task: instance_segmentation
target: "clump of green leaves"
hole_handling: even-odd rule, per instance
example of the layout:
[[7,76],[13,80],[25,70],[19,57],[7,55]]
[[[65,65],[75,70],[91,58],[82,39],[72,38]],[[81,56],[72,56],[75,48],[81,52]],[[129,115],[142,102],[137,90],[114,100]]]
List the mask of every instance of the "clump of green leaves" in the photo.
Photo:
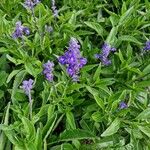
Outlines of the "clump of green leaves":
[[[150,35],[149,12],[150,5],[148,0],[143,1],[137,0],[112,0],[114,1],[98,0],[91,1],[87,0],[69,0],[55,1],[58,11],[58,16],[54,17],[49,0],[44,0],[39,3],[31,10],[24,8],[22,0],[3,0],[0,5],[0,98],[0,150],[8,149],[23,150],[44,150],[48,149],[57,150],[61,149],[74,150],[119,149],[142,149],[146,150],[150,148],[150,69],[149,50],[145,51],[143,49],[145,42],[149,40]],[[58,57],[64,54],[71,36],[75,38],[80,42],[82,55],[87,58],[88,62],[80,71],[80,80],[74,83],[67,74],[64,66],[58,63]],[[118,49],[108,56],[112,63],[107,66],[103,65],[99,59],[95,59],[93,55],[102,53],[102,45],[106,42]],[[22,81],[30,78],[34,79],[34,84],[31,92],[32,96],[32,117],[29,117],[31,108],[28,98],[20,87]],[[55,65],[53,82],[46,81],[43,74],[43,64],[49,60],[53,61]],[[30,35],[15,39],[11,38],[15,28],[15,23],[20,20],[24,27],[28,27],[30,31]],[[127,107],[123,109],[119,107],[121,102],[125,102]]]

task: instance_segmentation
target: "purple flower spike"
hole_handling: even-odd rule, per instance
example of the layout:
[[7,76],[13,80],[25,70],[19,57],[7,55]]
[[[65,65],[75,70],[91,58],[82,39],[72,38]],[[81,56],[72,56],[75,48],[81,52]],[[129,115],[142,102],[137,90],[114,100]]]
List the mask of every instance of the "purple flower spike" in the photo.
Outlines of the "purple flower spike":
[[79,81],[79,76],[78,75],[74,75],[73,77],[72,75],[72,80],[75,82]]
[[30,109],[30,119],[32,119],[32,104],[31,91],[33,87],[33,82],[35,82],[31,79],[27,80],[24,80],[21,87],[24,91],[26,95],[27,95],[29,99]]
[[17,21],[19,22],[16,22],[16,28],[13,34],[12,35],[13,38],[15,39],[20,37],[20,39],[23,35],[23,31],[24,27],[21,25],[21,21]]
[[61,63],[63,65],[67,64],[66,63],[66,57],[64,56],[60,56],[58,59],[60,64]]
[[102,47],[102,55],[106,57],[108,57],[108,55],[109,55],[111,50],[111,46],[109,44],[105,43],[104,44]]
[[25,80],[23,81],[23,85],[21,87],[24,91],[26,95],[30,96],[28,95],[30,94],[32,87],[33,89],[33,80],[31,79],[27,80]]
[[67,68],[67,72],[70,76],[74,76],[76,73],[76,71],[74,67],[76,66],[70,66]]
[[111,49],[112,52],[115,52],[116,50],[115,46],[114,48],[113,46]]
[[53,73],[52,73],[54,69],[53,66],[54,68],[54,63],[50,61],[46,62],[48,63],[43,64],[43,74],[44,74],[46,79],[49,81],[53,81]]
[[59,57],[58,59],[60,64],[68,66],[67,67],[67,73],[68,73],[71,78],[72,76],[73,81],[77,81],[79,80],[79,76],[78,75],[81,68],[85,65],[86,65],[87,61],[87,59],[81,56],[80,51],[80,45],[79,45],[77,40],[75,38],[71,38],[70,42],[69,43],[68,51],[67,52],[66,51],[64,55]]
[[79,63],[79,68],[82,68],[85,64],[86,66],[87,60],[87,59],[82,57],[81,56]]
[[14,33],[13,32],[12,36],[14,39],[21,38],[22,38],[24,34],[29,35],[30,33],[30,32],[29,28],[23,26],[21,22],[22,21],[18,21],[17,23],[16,21],[16,27]]
[[55,4],[55,0],[52,0],[52,8],[51,6],[53,13],[54,17],[58,17],[58,11]]
[[116,49],[115,47],[111,47],[108,43],[105,42],[103,46],[102,47],[102,53],[100,54],[95,54],[95,58],[98,59],[100,59],[105,66],[106,64],[106,66],[111,64],[111,60],[108,59],[108,57],[111,51],[113,52],[117,50]]
[[145,43],[145,47],[143,48],[145,51],[149,51],[150,49],[150,40]]
[[95,53],[94,58],[98,59],[102,56],[100,54],[96,54]]
[[33,9],[35,5],[36,5],[41,2],[38,0],[26,0],[24,3],[24,7],[28,9]]
[[110,60],[106,57],[102,57],[101,60],[103,63],[103,64],[107,66],[111,64],[111,60]]
[[80,45],[79,45],[77,40],[75,38],[71,38],[70,43],[69,41],[69,46],[68,50],[75,50],[73,51],[80,54],[80,50],[78,49],[80,49]]
[[30,33],[30,32],[29,28],[25,27],[24,26],[23,32],[27,35],[31,34]]
[[124,109],[128,107],[126,103],[124,102],[120,102],[119,107],[120,109]]

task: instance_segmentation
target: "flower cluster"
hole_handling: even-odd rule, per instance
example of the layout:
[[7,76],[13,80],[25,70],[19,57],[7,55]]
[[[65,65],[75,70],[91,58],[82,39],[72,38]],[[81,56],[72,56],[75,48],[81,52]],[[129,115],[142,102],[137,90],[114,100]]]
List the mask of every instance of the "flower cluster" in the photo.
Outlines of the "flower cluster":
[[23,81],[23,85],[21,87],[24,91],[26,95],[30,96],[28,95],[30,94],[32,87],[33,89],[33,80],[31,79],[27,80],[25,80]]
[[124,109],[128,107],[126,103],[124,102],[120,102],[119,107],[120,109]]
[[44,74],[46,79],[49,81],[53,81],[53,73],[52,73],[54,69],[53,66],[54,68],[54,63],[50,61],[46,62],[48,63],[43,64],[43,74]]
[[113,52],[116,51],[116,48],[112,47],[107,43],[103,43],[105,44],[102,46],[102,54],[96,54],[95,56],[96,58],[101,60],[104,65],[108,65],[111,64],[111,60],[108,59],[108,57],[111,51]]
[[14,39],[18,38],[22,38],[23,35],[26,34],[24,35],[29,35],[30,33],[30,32],[29,28],[23,26],[21,22],[22,21],[18,21],[17,23],[16,21],[16,27],[14,33],[13,32],[12,36]]
[[51,6],[53,13],[54,17],[58,17],[58,11],[55,4],[55,0],[52,0],[52,8]]
[[33,9],[35,5],[36,5],[41,1],[37,0],[26,0],[24,3],[24,7],[29,9]]
[[143,48],[145,51],[149,51],[150,49],[150,40],[145,43],[145,47]]
[[75,38],[71,38],[70,43],[69,41],[69,46],[68,51],[66,51],[64,55],[59,57],[59,61],[62,65],[66,65],[67,67],[67,72],[69,75],[70,76],[71,76],[74,81],[77,81],[78,79],[79,70],[87,63],[87,59],[83,57],[81,57],[80,50],[80,45],[79,45],[77,40]]

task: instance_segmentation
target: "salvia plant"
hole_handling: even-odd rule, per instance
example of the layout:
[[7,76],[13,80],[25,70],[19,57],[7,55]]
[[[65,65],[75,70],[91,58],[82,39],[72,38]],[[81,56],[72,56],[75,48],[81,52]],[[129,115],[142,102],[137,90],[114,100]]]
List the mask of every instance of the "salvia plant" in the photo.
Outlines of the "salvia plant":
[[0,109],[0,150],[150,150],[150,42],[150,4],[148,0],[63,0],[1,0],[0,5]]

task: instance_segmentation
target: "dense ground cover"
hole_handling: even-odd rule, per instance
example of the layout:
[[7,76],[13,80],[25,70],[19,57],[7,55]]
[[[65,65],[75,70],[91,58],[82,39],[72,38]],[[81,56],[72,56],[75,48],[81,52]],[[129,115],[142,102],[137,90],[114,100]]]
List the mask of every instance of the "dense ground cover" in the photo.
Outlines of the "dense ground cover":
[[76,150],[150,150],[150,43],[150,4],[148,0],[55,0],[40,0],[42,1],[34,0],[1,0],[0,5],[0,109],[0,150]]

